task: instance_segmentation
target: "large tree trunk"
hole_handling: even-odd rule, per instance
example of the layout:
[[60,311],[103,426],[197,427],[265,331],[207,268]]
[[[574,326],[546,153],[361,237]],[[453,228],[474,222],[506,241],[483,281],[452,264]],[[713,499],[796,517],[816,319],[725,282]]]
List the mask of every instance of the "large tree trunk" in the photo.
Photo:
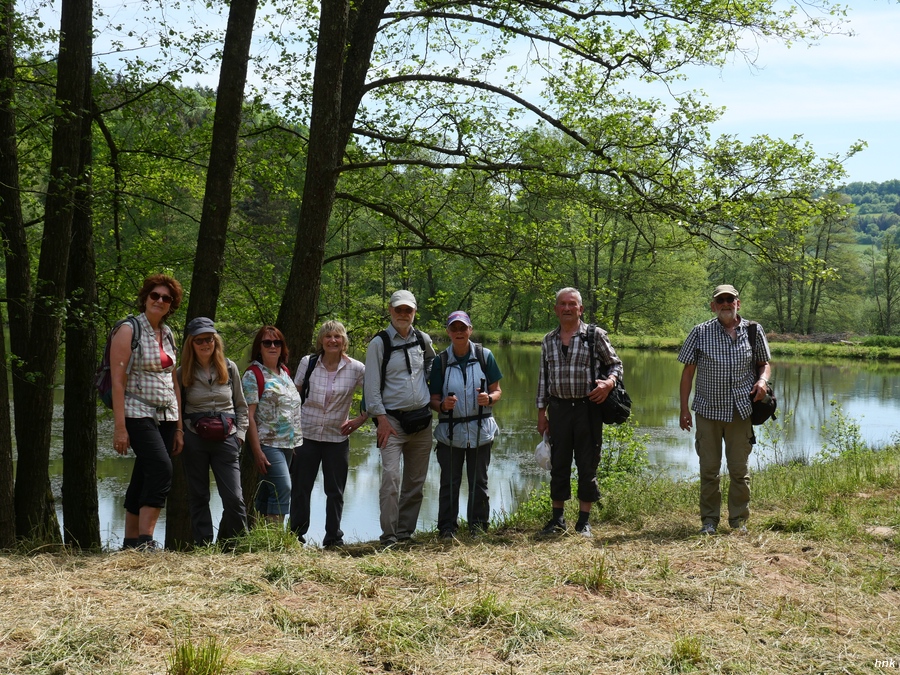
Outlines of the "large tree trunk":
[[358,0],[351,5],[350,0],[322,0],[314,81],[309,143],[304,186],[290,273],[278,315],[277,324],[285,334],[292,354],[290,366],[295,367],[311,342],[317,318],[320,279],[324,258],[327,229],[334,203],[341,159],[350,137],[352,126],[364,92],[364,84],[380,19],[388,4],[387,0]]
[[[66,325],[66,334],[63,451],[63,515],[65,544],[82,549],[99,549],[101,545],[96,463],[97,458],[96,391],[92,383],[97,351],[95,321],[97,298],[92,222],[92,183],[89,171],[84,171],[76,192],[67,286],[70,309]],[[82,166],[87,169],[92,163],[91,116],[85,115],[82,122]],[[88,66],[85,81],[85,101],[90,101],[91,78]]]
[[[15,544],[15,518],[13,468],[12,433],[10,421],[10,410],[8,390],[8,373],[6,355],[5,340],[0,339],[0,549],[9,549]],[[3,318],[2,305],[0,305],[0,326],[3,326]]]
[[[186,321],[199,316],[215,318],[223,270],[229,218],[232,208],[233,178],[236,164],[244,94],[257,0],[232,0],[223,50],[206,184]],[[173,481],[167,502],[166,521],[166,549],[183,550],[192,547],[193,538],[182,457],[173,457]]]
[[216,100],[216,105],[206,183],[186,321],[198,316],[215,318],[223,270],[228,223],[232,207],[232,191],[250,49],[258,0],[232,0],[230,7]]
[[15,490],[16,525],[18,537],[54,542],[60,540],[59,526],[55,512],[49,477],[50,432],[53,414],[53,395],[62,327],[75,188],[81,169],[82,118],[85,114],[85,92],[86,64],[90,64],[92,3],[88,0],[64,0],[62,4],[56,98],[59,113],[54,120],[49,183],[45,207],[42,243],[28,345],[22,370],[27,374],[16,391],[17,422],[23,418],[21,406],[28,417],[28,424],[17,424],[18,463]]
[[[15,57],[12,39],[13,29],[14,0],[0,0],[0,229],[7,267],[7,293],[11,315],[17,304],[14,299],[21,297],[21,289],[16,290],[15,279],[29,279],[27,272],[28,259],[26,249],[24,259],[27,274],[21,275],[21,270],[16,270],[16,257],[24,247],[24,233],[18,187],[18,170],[14,100]],[[15,537],[15,524],[12,438],[8,390],[9,385],[5,341],[0,339],[0,548],[8,548],[13,545]],[[0,307],[0,326],[2,326],[2,307]],[[13,242],[21,234],[21,240]]]

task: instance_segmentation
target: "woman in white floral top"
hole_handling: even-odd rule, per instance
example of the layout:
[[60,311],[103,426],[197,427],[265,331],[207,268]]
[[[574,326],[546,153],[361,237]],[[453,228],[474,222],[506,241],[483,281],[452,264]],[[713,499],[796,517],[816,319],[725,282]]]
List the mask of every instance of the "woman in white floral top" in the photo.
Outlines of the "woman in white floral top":
[[242,378],[242,386],[248,407],[249,423],[246,440],[261,478],[255,500],[255,509],[270,521],[283,523],[285,515],[289,513],[291,489],[290,466],[295,447],[302,443],[301,428],[301,399],[286,366],[289,354],[283,334],[275,326],[264,326],[258,331],[252,346],[252,362]]

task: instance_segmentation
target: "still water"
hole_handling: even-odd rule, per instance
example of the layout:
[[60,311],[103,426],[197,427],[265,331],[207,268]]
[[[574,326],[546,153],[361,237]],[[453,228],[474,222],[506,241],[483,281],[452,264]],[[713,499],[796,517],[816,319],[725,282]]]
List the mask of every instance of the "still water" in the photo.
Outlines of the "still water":
[[[810,360],[774,361],[773,384],[779,403],[779,422],[787,422],[778,453],[758,426],[754,467],[765,465],[777,454],[815,456],[822,444],[822,427],[833,413],[832,400],[840,404],[845,414],[859,422],[864,440],[875,445],[888,443],[900,430],[900,364],[845,362],[822,363]],[[489,474],[492,513],[510,512],[549,476],[535,464],[532,453],[537,442],[535,397],[540,351],[538,346],[516,346],[492,347],[504,376],[502,381],[503,399],[494,410],[501,432],[494,445]],[[619,350],[625,366],[625,382],[634,402],[633,416],[641,434],[649,434],[649,457],[654,466],[675,476],[692,476],[697,470],[691,435],[678,429],[678,391],[681,369],[674,352]],[[378,497],[380,462],[372,425],[366,425],[351,437],[351,465],[346,492],[343,526],[347,542],[375,540],[380,535]],[[101,535],[106,546],[119,547],[125,522],[122,502],[134,457],[121,458],[111,449],[111,414],[100,421],[100,448],[98,464]],[[432,530],[436,525],[439,472],[436,460],[432,459],[418,526],[420,530]],[[324,534],[324,499],[319,480],[313,497],[311,529],[306,539],[318,544]],[[51,464],[56,501],[59,506],[62,463],[60,453],[62,419],[53,433],[56,447]],[[213,517],[216,522],[221,511],[213,484]],[[164,540],[164,511],[155,538]],[[465,483],[461,494],[461,515],[465,515]]]

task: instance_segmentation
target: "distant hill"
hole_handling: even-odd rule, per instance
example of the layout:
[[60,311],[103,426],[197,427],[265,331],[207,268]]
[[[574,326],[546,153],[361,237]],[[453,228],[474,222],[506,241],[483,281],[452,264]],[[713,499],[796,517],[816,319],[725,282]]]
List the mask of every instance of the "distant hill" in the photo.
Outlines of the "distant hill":
[[900,180],[894,179],[882,183],[870,182],[857,182],[851,183],[841,188],[840,192],[847,195],[856,207],[857,227],[860,234],[859,243],[871,243],[873,236],[893,226],[900,226]]

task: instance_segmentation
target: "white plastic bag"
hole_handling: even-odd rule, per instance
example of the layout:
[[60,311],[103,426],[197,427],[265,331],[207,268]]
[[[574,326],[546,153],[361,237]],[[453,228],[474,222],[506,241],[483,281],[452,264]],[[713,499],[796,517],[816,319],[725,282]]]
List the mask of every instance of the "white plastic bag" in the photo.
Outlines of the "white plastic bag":
[[551,468],[551,452],[550,445],[547,433],[545,433],[541,442],[536,446],[534,455],[537,463],[541,468],[549,471]]

